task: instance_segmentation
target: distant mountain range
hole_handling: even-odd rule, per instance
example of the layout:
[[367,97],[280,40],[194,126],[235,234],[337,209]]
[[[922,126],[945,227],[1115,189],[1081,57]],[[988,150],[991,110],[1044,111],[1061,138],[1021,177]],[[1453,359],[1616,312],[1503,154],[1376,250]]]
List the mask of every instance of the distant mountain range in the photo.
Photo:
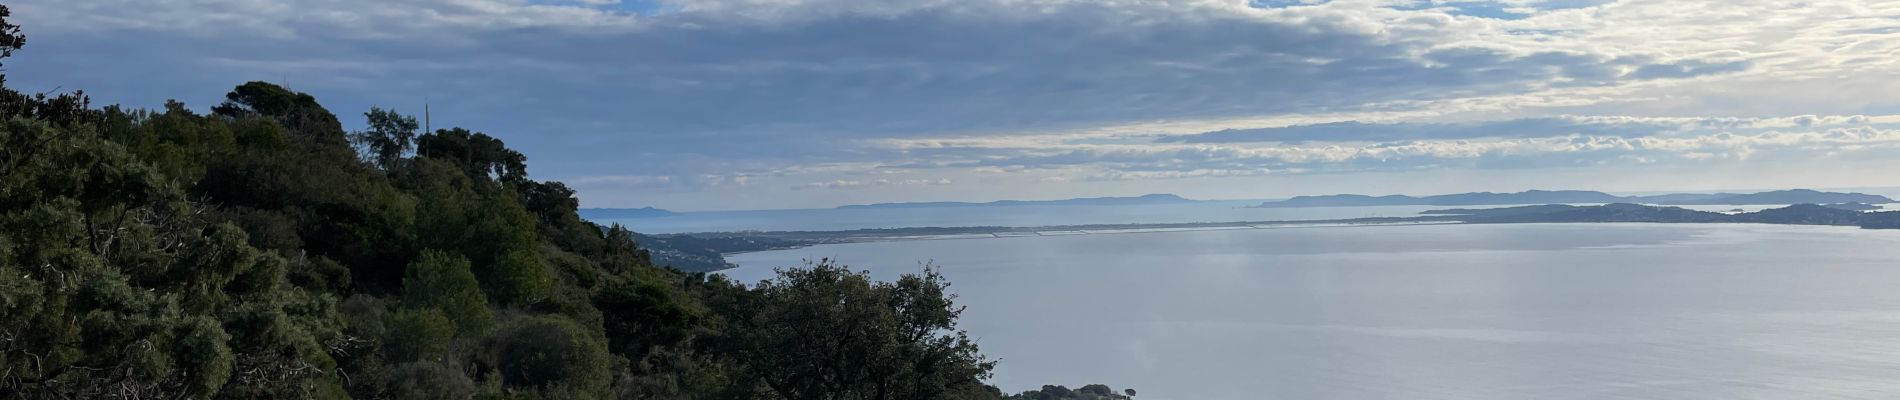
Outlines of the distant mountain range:
[[1263,208],[1319,207],[1426,205],[1441,206],[1544,204],[1593,204],[1628,203],[1666,205],[1763,205],[1852,203],[1879,204],[1894,203],[1894,200],[1883,196],[1857,193],[1825,192],[1803,189],[1742,194],[1738,193],[1683,193],[1643,196],[1618,196],[1596,191],[1550,191],[1536,190],[1514,193],[1500,193],[1482,192],[1418,197],[1401,195],[1373,196],[1348,194],[1320,196],[1301,196],[1281,201],[1267,202],[1252,207]]
[[666,217],[679,215],[679,213],[652,207],[645,207],[641,208],[587,208],[579,209],[578,213],[585,219],[595,220],[600,219],[620,219]]
[[849,205],[837,207],[839,209],[920,208],[967,207],[1005,206],[1075,205],[1138,205],[1188,203],[1198,201],[1171,194],[1150,194],[1136,197],[1111,197],[1079,198],[1060,200],[1004,200],[988,202],[921,202],[881,203],[862,205]]

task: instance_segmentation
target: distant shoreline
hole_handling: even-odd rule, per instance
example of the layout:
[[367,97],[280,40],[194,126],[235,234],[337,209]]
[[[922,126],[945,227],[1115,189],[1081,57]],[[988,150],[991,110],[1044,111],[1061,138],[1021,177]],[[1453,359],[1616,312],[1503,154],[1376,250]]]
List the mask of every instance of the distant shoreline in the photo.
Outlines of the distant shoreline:
[[1685,223],[1848,226],[1866,229],[1900,229],[1900,212],[1864,212],[1807,204],[1802,204],[1753,212],[1729,213],[1690,210],[1682,208],[1628,204],[1576,206],[1555,204],[1481,209],[1429,210],[1411,217],[1372,217],[1337,219],[1169,223],[1092,224],[1013,227],[998,226],[926,227],[815,231],[718,232],[685,233],[665,236],[688,237],[718,241],[769,241],[775,245],[764,247],[754,246],[719,252],[723,256],[807,247],[815,245],[918,240],[939,240],[1147,233],[1224,230],[1472,224],[1571,223]]
[[1637,196],[1620,196],[1598,191],[1568,190],[1534,190],[1512,193],[1479,192],[1425,196],[1390,195],[1378,196],[1347,194],[1312,196],[1298,196],[1285,200],[1264,202],[1248,208],[1292,208],[1370,206],[1489,206],[1535,204],[1602,204],[1623,203],[1671,206],[1740,206],[1755,205],[1852,203],[1881,204],[1895,203],[1893,199],[1883,196],[1859,193],[1825,192],[1808,189],[1793,189],[1751,193],[1677,193]]

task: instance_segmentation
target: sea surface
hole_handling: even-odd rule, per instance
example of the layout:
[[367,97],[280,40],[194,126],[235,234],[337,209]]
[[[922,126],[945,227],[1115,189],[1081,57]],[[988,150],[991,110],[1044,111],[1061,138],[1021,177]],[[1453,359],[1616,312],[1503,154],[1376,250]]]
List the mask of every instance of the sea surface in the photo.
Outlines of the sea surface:
[[1052,383],[1075,387],[1093,382],[1137,389],[1145,399],[1900,399],[1900,232],[1824,227],[1723,224],[1525,224],[1328,227],[854,243],[738,255],[727,275],[747,282],[770,277],[774,267],[801,265],[803,260],[829,256],[888,280],[933,262],[951,279],[959,304],[968,306],[960,325],[980,340],[983,352],[1002,361],[993,382],[1011,393]]
[[[601,224],[621,224],[636,232],[656,234],[707,232],[817,230],[824,231],[886,228],[995,226],[1024,227],[1062,225],[1273,221],[1284,221],[1416,216],[1422,211],[1453,208],[1488,208],[1508,206],[1387,206],[1363,207],[1247,208],[1261,202],[1256,200],[1235,200],[1145,205],[1042,205],[912,208],[805,209],[690,212],[674,216],[639,218],[587,218]],[[1707,211],[1757,210],[1779,206],[1762,205],[1758,206],[1684,206],[1688,208]],[[582,210],[583,217],[589,217],[587,210]]]

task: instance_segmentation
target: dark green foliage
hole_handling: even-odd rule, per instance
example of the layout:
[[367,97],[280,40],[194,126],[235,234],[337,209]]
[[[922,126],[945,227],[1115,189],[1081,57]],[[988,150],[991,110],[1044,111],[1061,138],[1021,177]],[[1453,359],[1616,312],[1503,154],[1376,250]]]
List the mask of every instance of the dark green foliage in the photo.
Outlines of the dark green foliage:
[[[29,95],[9,89],[0,88],[0,116],[12,117],[35,118],[57,125],[64,126],[97,121],[99,114],[90,108],[89,98],[79,91],[68,94],[57,94],[50,96],[43,93]],[[11,15],[10,9],[0,4],[0,61],[12,56],[14,52],[24,47],[26,39],[21,27],[7,20]],[[26,152],[38,151],[38,148],[7,146],[0,149],[15,150]],[[4,63],[0,63],[0,86],[5,84]],[[0,176],[8,172],[9,166],[0,164]]]
[[430,362],[413,362],[393,367],[386,379],[389,383],[388,398],[400,400],[453,400],[468,399],[478,392],[474,382],[462,372],[440,363]]
[[314,258],[304,257],[292,261],[288,277],[293,285],[310,290],[324,292],[342,292],[350,286],[350,270],[333,260],[321,256]]
[[594,297],[594,305],[604,313],[604,327],[614,351],[633,360],[642,360],[659,347],[679,345],[689,337],[702,318],[701,311],[687,305],[686,295],[662,279],[655,270],[640,270],[618,276]]
[[504,182],[519,182],[526,179],[525,158],[522,154],[506,148],[502,141],[489,135],[460,128],[438,130],[420,137],[416,146],[419,156],[451,162],[471,178],[493,180]]
[[319,341],[334,336],[334,315],[323,298],[288,289],[284,258],[249,246],[247,236],[235,226],[202,219],[173,182],[87,126],[56,127],[14,116],[0,139],[21,145],[0,160],[13,167],[0,183],[0,275],[7,276],[0,325],[6,375],[0,377],[0,395],[89,397],[111,393],[133,393],[138,396],[281,395],[312,397],[336,392],[330,361]]
[[1119,393],[1107,385],[1097,384],[1091,384],[1080,388],[1072,389],[1059,385],[1046,385],[1037,390],[1030,390],[1004,398],[1008,400],[1127,400],[1133,398],[1137,392],[1133,389],[1125,389]]
[[384,356],[390,361],[397,362],[426,361],[440,361],[447,353],[451,341],[457,333],[457,326],[439,310],[431,308],[401,310],[392,315],[387,325],[388,332],[385,337]]
[[23,47],[25,43],[25,37],[19,25],[6,22],[5,19],[11,16],[10,10],[5,5],[0,5],[0,58],[10,57],[13,52]]
[[347,137],[337,117],[317,103],[315,97],[266,82],[249,82],[237,87],[226,95],[226,102],[212,108],[214,114],[231,118],[262,117],[274,120],[296,133],[296,137],[318,146],[334,147],[347,145]]
[[605,398],[611,377],[609,354],[602,343],[585,329],[568,319],[556,317],[531,317],[513,322],[499,337],[495,347],[495,362],[505,386],[522,388],[531,393],[549,394],[553,398]]
[[186,371],[192,371],[197,378],[187,380],[188,384],[181,388],[184,393],[217,393],[230,377],[234,359],[231,349],[227,346],[230,336],[214,321],[204,317],[196,317],[177,329],[178,341],[178,365]]
[[731,292],[732,297],[712,302],[715,311],[729,318],[732,325],[718,341],[750,377],[755,378],[775,396],[790,399],[945,399],[963,395],[982,384],[995,364],[978,353],[975,343],[955,327],[955,318],[962,312],[943,291],[949,285],[932,269],[921,275],[907,275],[894,282],[875,282],[862,272],[855,272],[826,260],[802,269],[781,270],[778,279],[760,282],[754,290]]
[[392,110],[386,110],[379,108],[373,108],[365,114],[370,129],[356,133],[353,137],[366,151],[368,159],[384,169],[394,168],[406,153],[413,148],[413,144],[419,125],[414,117],[402,115]]
[[537,255],[540,244],[536,220],[517,200],[517,195],[506,186],[480,179],[472,179],[448,162],[431,158],[420,158],[410,164],[400,183],[416,192],[420,198],[430,199],[430,206],[419,208],[415,220],[416,231],[430,233],[417,236],[422,247],[467,255],[491,300],[506,304],[529,304],[546,297],[551,280],[546,265]]
[[453,323],[452,327],[464,335],[473,335],[486,332],[492,324],[492,316],[479,286],[467,260],[460,256],[434,251],[425,251],[420,259],[410,264],[404,280],[403,308],[415,310],[432,310]]
[[546,264],[535,248],[516,248],[502,254],[489,271],[493,283],[490,291],[499,302],[506,304],[535,304],[546,298],[552,284]]
[[295,133],[284,130],[275,119],[256,117],[232,121],[236,148],[230,155],[206,160],[205,178],[192,189],[194,194],[223,207],[220,211],[248,231],[260,232],[254,245],[293,254],[300,251],[334,260],[351,269],[354,282],[366,284],[362,289],[378,292],[393,291],[404,266],[413,257],[415,197],[397,190],[382,174],[359,162],[346,144],[294,139]]

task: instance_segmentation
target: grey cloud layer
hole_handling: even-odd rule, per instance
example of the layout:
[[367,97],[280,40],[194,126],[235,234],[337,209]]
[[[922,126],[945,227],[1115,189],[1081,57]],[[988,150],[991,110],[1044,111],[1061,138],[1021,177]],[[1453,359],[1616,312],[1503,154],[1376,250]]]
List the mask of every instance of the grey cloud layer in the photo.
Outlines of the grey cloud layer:
[[[1262,128],[1244,125],[1202,134],[1144,138],[1121,147],[1042,142],[1035,146],[891,147],[886,142],[978,137],[1008,141],[1042,132],[1153,122],[1396,110],[1432,116],[1443,103],[1484,102],[1511,113],[1533,104],[1584,105],[1632,101],[1707,102],[1672,99],[1674,84],[1826,75],[1837,71],[1882,71],[1898,34],[1878,22],[1900,13],[1885,2],[1614,2],[1593,0],[1472,2],[1347,0],[1325,2],[1220,0],[1136,1],[1028,0],[704,0],[659,2],[483,0],[203,0],[176,2],[133,0],[21,0],[14,9],[34,41],[8,65],[10,84],[28,89],[85,88],[103,101],[155,107],[170,95],[204,108],[240,80],[282,81],[314,94],[346,118],[375,104],[415,113],[427,97],[438,121],[496,133],[531,155],[537,176],[582,178],[582,185],[647,187],[685,192],[761,178],[800,181],[759,187],[878,187],[875,172],[900,167],[965,171],[1057,164],[1103,176],[1158,178],[1310,170],[1469,165],[1457,150],[1404,143],[1493,138],[1536,144],[1569,136],[1635,138],[1684,129],[1679,122],[1590,120],[1570,117],[1462,116],[1486,122],[1335,122]],[[1357,154],[1395,154],[1388,157],[1337,157],[1308,145],[1269,150],[1260,142],[1382,141],[1383,145],[1334,145]],[[941,177],[909,176],[885,182],[945,182]],[[1753,21],[1730,14],[1772,13],[1781,19]],[[1511,165],[1570,162],[1554,157]]]
[[1087,171],[1089,179],[1146,179],[1298,173],[1324,173],[1452,168],[1513,169],[1592,166],[1615,164],[1684,163],[1789,159],[1852,155],[1876,157],[1900,147],[1900,125],[1863,116],[1804,116],[1784,118],[1687,118],[1563,117],[1449,124],[1390,123],[1386,124],[1353,123],[1298,126],[1246,132],[1257,135],[1238,139],[1217,131],[1210,143],[1176,140],[1161,144],[1089,144],[1046,147],[970,146],[930,148],[915,154],[929,154],[936,162],[919,167],[976,166],[1001,169],[1050,169]]
[[[436,100],[446,110],[460,110],[472,124],[622,143],[638,140],[667,151],[696,151],[724,137],[771,138],[791,133],[855,137],[923,132],[969,132],[1042,126],[1069,126],[1164,118],[1246,115],[1348,106],[1389,99],[1419,99],[1528,90],[1556,81],[1595,86],[1642,75],[1694,75],[1708,70],[1695,60],[1656,61],[1653,56],[1550,52],[1517,53],[1508,49],[1439,46],[1425,40],[1458,22],[1430,14],[1408,16],[1395,10],[1253,9],[1198,2],[967,1],[963,2],[684,2],[678,11],[649,16],[504,1],[451,0],[267,2],[224,0],[177,5],[139,1],[27,2],[20,7],[25,17],[51,16],[35,30],[52,37],[22,57],[19,74],[25,82],[85,85],[114,100],[154,104],[146,78],[175,77],[209,85],[172,93],[207,92],[236,77],[286,81],[348,105]],[[104,58],[129,54],[148,60],[137,72]],[[77,70],[57,71],[33,58],[79,66]],[[509,123],[521,114],[544,114],[529,124]],[[784,141],[741,151],[783,150]]]
[[1648,118],[1558,116],[1495,121],[1444,123],[1375,123],[1348,121],[1266,128],[1231,129],[1195,134],[1163,137],[1156,141],[1166,143],[1226,143],[1336,141],[1383,141],[1445,139],[1545,137],[1575,135],[1641,137],[1717,129],[1748,131],[1782,127],[1804,127],[1867,124],[1868,118],[1864,116],[1763,118]]

